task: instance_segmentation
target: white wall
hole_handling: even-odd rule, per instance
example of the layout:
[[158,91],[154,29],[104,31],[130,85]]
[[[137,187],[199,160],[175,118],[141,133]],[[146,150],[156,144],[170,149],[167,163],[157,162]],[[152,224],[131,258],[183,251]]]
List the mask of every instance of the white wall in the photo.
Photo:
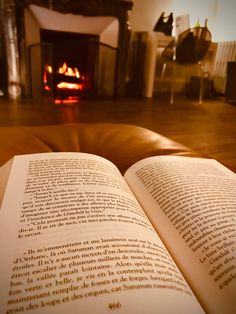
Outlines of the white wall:
[[132,30],[133,31],[151,31],[155,25],[159,17],[162,12],[166,12],[166,15],[168,15],[169,11],[170,4],[172,0],[167,0],[163,1],[157,0],[133,0],[133,8],[130,14],[130,22]]
[[236,40],[236,1],[234,0],[218,0],[217,12],[216,17],[214,23],[214,38],[217,43],[219,41]]
[[133,0],[134,4],[133,9],[131,12],[130,17],[131,26],[133,31],[151,31],[161,13],[165,12],[167,16],[172,11],[174,15],[174,18],[179,15],[186,14],[190,14],[190,26],[194,26],[199,18],[201,25],[203,25],[206,18],[208,19],[208,25],[212,35],[212,40],[216,42],[230,40],[236,40],[236,0],[167,0],[163,1],[157,0]]

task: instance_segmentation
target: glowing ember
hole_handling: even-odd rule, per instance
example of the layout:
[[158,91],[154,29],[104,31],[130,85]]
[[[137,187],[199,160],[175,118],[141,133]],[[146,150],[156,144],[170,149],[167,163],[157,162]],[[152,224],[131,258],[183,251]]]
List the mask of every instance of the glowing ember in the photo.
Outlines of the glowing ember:
[[57,84],[57,88],[60,89],[69,89],[82,90],[83,88],[83,84],[70,83],[64,82],[59,82],[61,83]]
[[50,91],[51,91],[51,88],[47,85],[45,85],[45,90]]
[[69,97],[66,99],[55,99],[54,102],[56,104],[62,104],[73,105],[77,103],[78,103],[79,100],[78,97]]

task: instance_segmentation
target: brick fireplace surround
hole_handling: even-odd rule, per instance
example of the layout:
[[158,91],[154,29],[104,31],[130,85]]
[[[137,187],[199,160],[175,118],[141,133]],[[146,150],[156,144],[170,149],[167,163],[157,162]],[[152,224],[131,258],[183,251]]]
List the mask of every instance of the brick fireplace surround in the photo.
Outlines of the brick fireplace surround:
[[119,22],[118,45],[117,70],[116,75],[115,95],[120,96],[124,95],[126,90],[125,81],[127,58],[130,36],[130,28],[128,15],[133,5],[132,1],[126,0],[3,0],[1,3],[1,19],[2,23],[1,27],[4,40],[4,52],[7,61],[6,66],[6,77],[7,82],[6,87],[9,98],[14,99],[20,98],[26,96],[27,76],[27,52],[25,36],[24,9],[28,6],[32,4],[39,6],[62,13],[71,13],[86,16],[111,16],[117,18]]

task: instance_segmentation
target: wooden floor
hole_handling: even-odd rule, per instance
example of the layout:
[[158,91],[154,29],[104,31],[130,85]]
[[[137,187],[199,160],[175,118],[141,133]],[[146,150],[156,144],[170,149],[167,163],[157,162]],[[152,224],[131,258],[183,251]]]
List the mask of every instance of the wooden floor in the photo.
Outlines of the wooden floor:
[[201,153],[217,159],[235,171],[236,171],[236,105],[226,103],[222,100],[205,100],[200,106],[196,100],[185,99],[181,96],[178,97],[173,105],[169,105],[169,98],[163,95],[152,99],[140,98],[128,98],[112,100],[98,100],[94,101],[84,100],[79,103],[72,105],[55,104],[45,100],[40,102],[26,100],[19,102],[12,102],[0,100],[0,126],[33,125],[38,125],[79,122],[109,122],[133,124],[148,128],[179,142]]

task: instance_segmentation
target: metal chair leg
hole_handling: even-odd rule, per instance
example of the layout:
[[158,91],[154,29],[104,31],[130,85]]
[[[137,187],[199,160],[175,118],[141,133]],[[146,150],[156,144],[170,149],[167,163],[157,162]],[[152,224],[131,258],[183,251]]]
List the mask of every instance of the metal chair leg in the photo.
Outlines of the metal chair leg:
[[166,71],[167,63],[164,63],[162,67],[162,70],[159,83],[157,87],[157,92],[159,92],[162,82],[164,75]]
[[173,104],[174,102],[174,91],[175,75],[175,62],[173,62],[172,65],[172,72],[171,87],[170,102],[170,104]]
[[199,96],[199,104],[202,104],[203,96],[203,75],[202,64],[203,63],[199,62],[199,73],[200,81]]

